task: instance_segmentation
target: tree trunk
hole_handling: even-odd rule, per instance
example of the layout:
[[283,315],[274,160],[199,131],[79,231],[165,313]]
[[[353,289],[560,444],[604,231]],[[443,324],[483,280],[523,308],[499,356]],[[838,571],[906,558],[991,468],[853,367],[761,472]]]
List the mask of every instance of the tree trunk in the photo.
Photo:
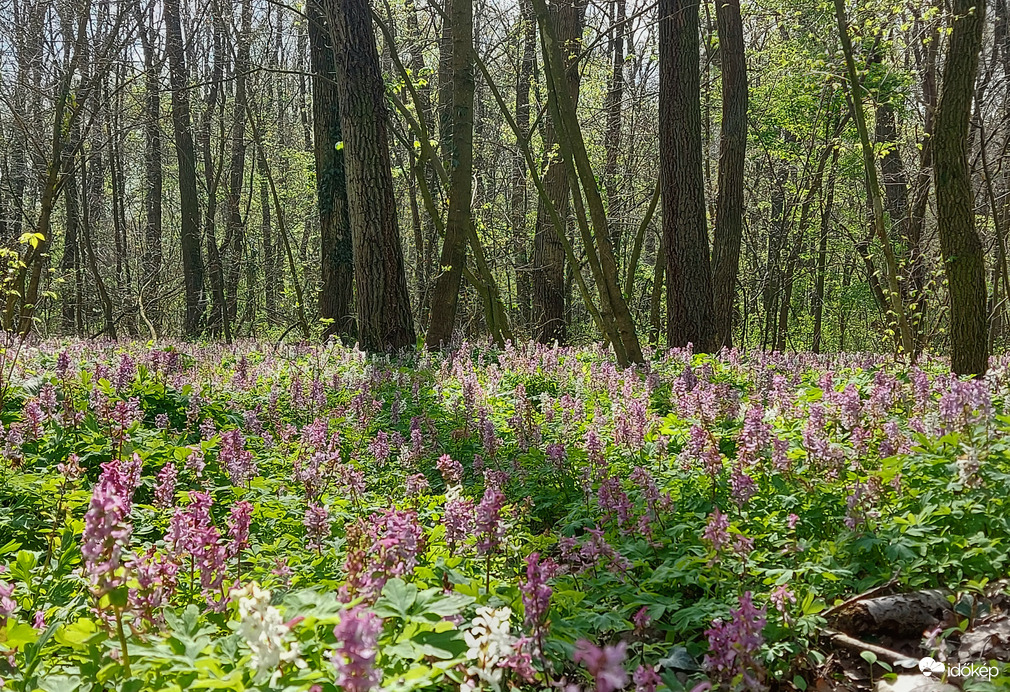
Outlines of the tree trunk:
[[666,245],[667,315],[667,340],[669,346],[683,347],[692,343],[696,352],[711,352],[717,347],[711,271],[706,218],[701,132],[699,46],[699,0],[659,0],[659,77],[660,172],[663,188],[663,233]]
[[[562,240],[556,235],[561,231],[552,224],[547,203],[539,200],[534,237],[534,252],[531,270],[534,337],[540,343],[549,344],[555,341],[564,344],[567,340],[567,317],[565,311],[565,253]],[[578,103],[580,79],[578,64],[586,7],[586,0],[560,0],[551,4],[550,14],[555,34],[564,47],[566,70],[566,80],[573,102]],[[544,123],[542,135],[545,151],[544,189],[562,221],[568,219],[570,186],[566,166],[555,150],[557,143],[556,123],[549,117]]]
[[[143,26],[139,31],[144,53],[146,106],[147,116],[144,128],[145,141],[144,234],[145,246],[141,261],[142,267],[140,298],[144,313],[157,334],[162,325],[161,286],[162,242],[162,203],[163,189],[161,129],[159,120],[161,108],[159,63],[154,42],[155,32]],[[153,4],[147,19],[153,24]]]
[[471,203],[473,195],[473,146],[475,81],[473,56],[473,0],[451,0],[449,22],[451,26],[451,119],[449,123],[447,164],[449,175],[448,206],[445,228],[445,235],[439,261],[440,271],[435,280],[430,309],[430,320],[426,337],[426,348],[437,349],[450,344],[455,323],[463,268],[466,262],[467,229],[471,222]]
[[731,347],[735,296],[743,227],[744,195],[744,173],[747,133],[748,90],[742,25],[739,0],[718,0],[716,4],[722,71],[722,118],[720,140],[719,182],[713,242],[713,287],[717,345],[723,347]]
[[[549,22],[549,11],[545,0],[532,0],[540,22],[545,56],[544,65],[551,96],[547,102],[558,130],[561,154],[568,168],[577,215],[582,231],[587,257],[596,279],[602,308],[613,317],[614,333],[611,337],[618,363],[623,366],[644,362],[632,315],[619,286],[616,258],[613,251],[604,202],[589,158],[582,131],[577,116],[576,103],[565,86],[565,47]],[[582,203],[583,193],[592,224],[592,237],[589,236]]]
[[[513,160],[510,216],[512,228],[516,239],[516,289],[520,320],[526,330],[532,329],[532,286],[529,262],[529,240],[526,219],[528,208],[527,181],[521,142],[517,142],[517,149]],[[517,137],[528,140],[530,133],[530,100],[531,82],[536,54],[536,27],[530,0],[520,0],[521,12],[521,29],[522,55],[516,84],[515,120],[519,130]]]
[[181,206],[181,243],[186,307],[183,328],[185,335],[190,338],[199,336],[202,330],[205,303],[204,288],[204,268],[200,245],[200,212],[197,187],[195,150],[192,132],[188,77],[185,61],[184,47],[180,19],[180,0],[165,0],[164,7],[166,30],[166,49],[169,61],[172,93],[172,116],[176,145]]
[[368,351],[394,351],[412,346],[416,342],[398,227],[388,140],[388,116],[383,78],[380,71],[368,0],[327,0],[325,6],[332,33],[344,145],[349,217],[352,230],[358,339],[361,347]]
[[320,316],[334,321],[324,329],[324,338],[334,334],[349,342],[354,338],[353,292],[354,282],[354,269],[351,230],[349,219],[341,116],[334,70],[334,54],[329,27],[319,2],[313,0],[307,4],[311,64],[314,75],[312,85],[317,196],[321,233],[321,288],[319,298]]
[[830,226],[834,196],[835,182],[835,167],[839,154],[839,150],[834,148],[831,167],[828,176],[828,182],[820,220],[820,228],[816,266],[815,291],[813,301],[813,312],[814,320],[811,352],[820,354],[823,344],[823,310],[825,302],[825,289],[828,233]]
[[235,66],[235,86],[228,189],[226,200],[227,225],[224,251],[226,264],[225,281],[226,324],[234,324],[238,317],[238,289],[242,272],[241,268],[246,244],[246,223],[241,210],[241,195],[244,183],[246,162],[247,83],[246,73],[250,70],[250,45],[252,30],[252,13],[251,0],[242,0],[240,8],[240,28],[238,33]]
[[845,12],[845,0],[834,0],[836,18],[847,70],[847,84],[852,114],[859,136],[862,150],[867,190],[872,209],[874,233],[881,244],[884,253],[888,304],[897,328],[898,347],[908,356],[912,356],[915,349],[900,290],[897,262],[893,251],[893,247],[884,225],[884,211],[874,152],[870,141],[863,111],[862,85],[858,77]]
[[934,172],[937,195],[938,230],[950,297],[951,368],[955,374],[981,377],[987,372],[989,355],[987,332],[985,265],[983,247],[974,223],[974,204],[967,148],[969,123],[985,17],[985,0],[952,0],[953,20],[936,117],[933,140]]
[[624,54],[626,26],[626,0],[613,0],[613,10],[610,52],[612,63],[609,87],[605,98],[604,109],[606,113],[606,123],[604,140],[605,160],[603,180],[607,198],[611,232],[611,241],[616,259],[620,257],[622,249],[622,222],[617,175],[618,156],[621,145],[622,123],[622,111],[624,96]]

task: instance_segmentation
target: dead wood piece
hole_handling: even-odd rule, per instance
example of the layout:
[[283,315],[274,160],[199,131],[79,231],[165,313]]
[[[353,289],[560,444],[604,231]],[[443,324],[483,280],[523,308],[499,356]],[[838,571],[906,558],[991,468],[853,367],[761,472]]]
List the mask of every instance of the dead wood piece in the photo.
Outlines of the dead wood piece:
[[856,636],[869,633],[878,636],[918,639],[926,631],[947,620],[952,612],[952,607],[948,598],[950,591],[936,589],[869,598],[853,602],[844,608],[840,608],[829,621],[837,629]]
[[878,645],[863,641],[842,632],[825,628],[823,633],[832,643],[860,654],[865,651],[872,653],[880,660],[892,665],[901,663],[907,665],[912,660],[908,655]]

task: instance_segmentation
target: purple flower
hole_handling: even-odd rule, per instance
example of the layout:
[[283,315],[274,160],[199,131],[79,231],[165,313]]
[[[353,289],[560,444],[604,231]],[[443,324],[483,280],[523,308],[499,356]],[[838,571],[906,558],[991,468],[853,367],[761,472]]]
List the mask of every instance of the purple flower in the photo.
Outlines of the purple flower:
[[341,620],[333,629],[337,644],[332,661],[337,670],[336,684],[346,692],[366,692],[376,687],[381,681],[381,671],[375,668],[378,638],[383,626],[382,620],[362,605],[358,605],[343,613]]
[[43,630],[46,628],[45,617],[45,613],[41,610],[37,610],[34,615],[33,624],[33,628],[37,630]]
[[539,644],[542,644],[543,638],[546,633],[545,625],[553,589],[546,583],[557,567],[549,559],[541,562],[539,553],[533,552],[527,559],[526,580],[520,584],[525,614],[525,624],[534,634]]
[[219,452],[219,461],[226,468],[233,485],[243,485],[249,482],[257,473],[257,467],[251,452],[246,449],[244,439],[240,431],[236,429],[223,432],[221,436],[221,446]]
[[423,473],[418,473],[407,477],[405,485],[407,497],[418,497],[428,492],[430,488],[428,481]]
[[642,664],[638,667],[633,675],[633,680],[636,692],[654,692],[662,681],[656,672],[654,667]]
[[653,618],[649,615],[647,606],[644,606],[639,609],[633,617],[632,622],[634,626],[634,633],[638,636],[643,636]]
[[227,523],[229,536],[232,542],[229,547],[229,552],[234,556],[249,545],[249,530],[254,506],[247,501],[240,501],[232,505]]
[[595,681],[597,692],[615,692],[624,688],[629,682],[627,673],[623,666],[626,655],[627,644],[623,641],[600,648],[588,640],[580,639],[576,644],[575,652],[573,658],[576,663],[583,663]]
[[124,552],[128,547],[133,528],[129,517],[132,506],[132,498],[140,479],[141,459],[135,454],[130,462],[114,460],[102,464],[102,473],[93,490],[82,534],[82,551],[86,572],[91,576],[93,585],[99,593],[103,594],[119,585],[123,578],[115,573],[122,564]]
[[154,505],[160,509],[167,509],[172,507],[175,502],[175,491],[178,472],[178,469],[175,463],[169,462],[161,469],[157,476],[154,498]]
[[473,533],[475,506],[471,500],[448,500],[445,505],[442,520],[446,533],[446,541],[452,548],[464,541]]
[[785,602],[788,601],[795,604],[797,600],[795,595],[784,583],[774,588],[768,597],[778,611],[784,615],[786,612]]
[[505,535],[505,527],[501,519],[500,514],[505,501],[505,495],[495,486],[489,486],[486,490],[483,498],[477,507],[476,512],[475,528],[478,536],[477,549],[479,554],[484,555],[495,552],[500,546],[501,542]]
[[761,681],[763,670],[756,656],[764,642],[762,632],[766,623],[765,610],[754,607],[750,592],[746,592],[739,600],[740,608],[731,610],[731,618],[727,623],[716,619],[705,633],[708,638],[710,651],[704,660],[704,664],[709,673],[727,682],[738,678],[742,680],[744,687],[749,690],[757,690],[762,689]]
[[454,460],[447,454],[443,454],[436,462],[437,468],[441,474],[446,485],[450,486],[460,482],[463,474],[463,468],[460,462]]
[[15,583],[0,581],[0,618],[5,619],[11,616],[17,610],[18,604],[12,597],[16,586]]
[[324,540],[328,538],[330,534],[330,522],[328,510],[323,506],[314,502],[310,502],[306,511],[303,523],[306,529],[307,547],[311,550],[322,551]]
[[130,610],[147,623],[151,625],[162,625],[163,621],[160,611],[163,607],[168,605],[176,586],[176,577],[179,567],[177,563],[163,555],[158,555],[152,546],[142,558],[134,560],[130,565],[131,569],[136,578],[138,586],[129,590]]
[[729,519],[716,507],[711,515],[710,515],[702,535],[703,540],[709,543],[715,552],[719,552],[728,543],[730,539],[728,531],[729,525]]

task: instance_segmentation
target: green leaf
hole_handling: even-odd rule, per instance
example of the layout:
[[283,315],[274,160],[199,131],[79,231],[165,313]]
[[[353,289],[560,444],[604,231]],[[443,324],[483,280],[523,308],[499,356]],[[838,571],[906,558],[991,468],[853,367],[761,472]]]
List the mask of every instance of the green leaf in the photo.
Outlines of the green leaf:
[[83,618],[75,622],[61,627],[56,631],[55,636],[56,641],[62,645],[76,648],[81,646],[90,640],[98,631],[95,623],[88,618]]
[[418,589],[416,585],[409,584],[398,578],[388,580],[382,591],[381,596],[377,601],[373,610],[381,617],[398,617],[406,619],[417,597]]
[[873,652],[867,651],[862,651],[859,656],[872,665],[878,662],[878,658]]
[[19,622],[7,627],[5,632],[0,632],[0,639],[2,639],[8,648],[12,649],[19,648],[27,644],[35,642],[38,638],[38,634],[36,630],[26,623]]

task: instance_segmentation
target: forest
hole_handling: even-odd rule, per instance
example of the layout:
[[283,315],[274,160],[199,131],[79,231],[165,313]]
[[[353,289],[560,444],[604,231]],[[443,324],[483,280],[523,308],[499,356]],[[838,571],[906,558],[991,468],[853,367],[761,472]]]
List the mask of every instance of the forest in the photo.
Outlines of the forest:
[[642,346],[891,353],[912,361],[922,352],[951,353],[956,373],[982,375],[986,356],[1003,345],[1007,289],[1006,250],[1010,34],[1005,0],[877,6],[803,0],[747,4],[680,0],[638,7],[623,0],[460,6],[387,2],[345,7],[335,0],[318,0],[296,7],[271,0],[138,2],[11,0],[0,13],[0,231],[6,250],[4,328],[50,336],[216,339],[337,336],[372,352],[458,344],[463,339],[584,345],[603,340],[622,364],[642,362]]
[[21,692],[274,691],[996,692],[1010,686],[1010,283],[1006,234],[1010,218],[1010,0],[508,0],[0,0],[0,688]]

